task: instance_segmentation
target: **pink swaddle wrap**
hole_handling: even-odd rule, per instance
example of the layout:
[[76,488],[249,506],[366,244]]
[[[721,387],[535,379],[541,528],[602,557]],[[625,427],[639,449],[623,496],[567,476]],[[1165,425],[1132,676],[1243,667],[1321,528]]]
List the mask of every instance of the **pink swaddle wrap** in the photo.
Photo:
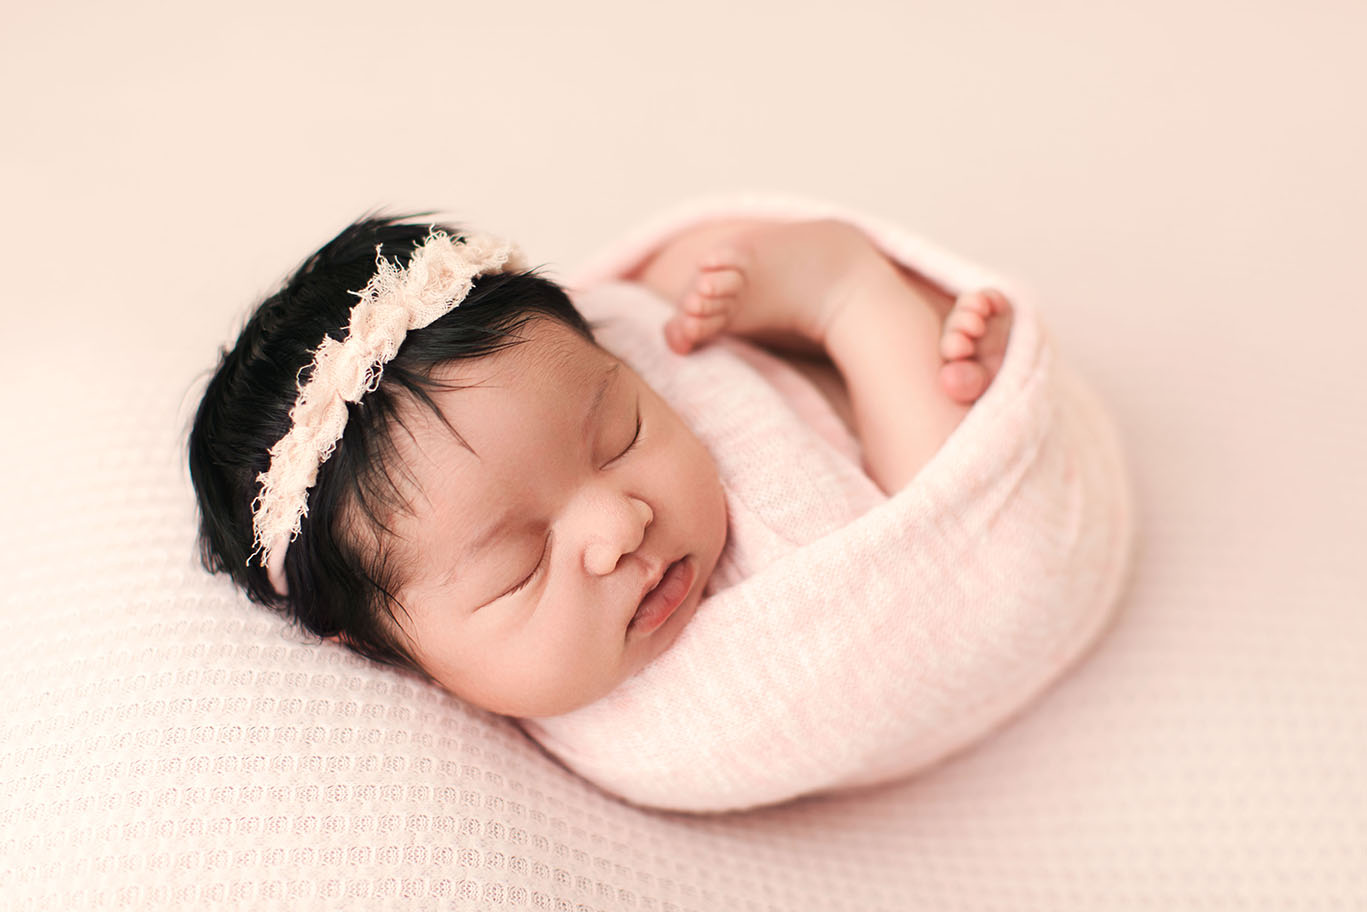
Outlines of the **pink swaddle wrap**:
[[[1031,701],[1080,657],[1108,624],[1128,568],[1132,531],[1130,495],[1115,431],[1095,398],[1057,359],[1025,291],[888,224],[820,205],[767,199],[701,205],[668,217],[615,249],[571,286],[603,345],[629,364],[672,405],[713,453],[728,496],[729,539],[698,611],[671,649],[603,699],[562,716],[522,721],[524,730],[573,771],[635,804],[684,811],[726,811],[780,802],[797,796],[881,782],[913,773],[982,738]],[[617,281],[671,234],[702,221],[739,216],[782,218],[840,217],[865,229],[887,254],[952,292],[990,285],[1006,291],[1017,311],[1004,361],[996,379],[940,450],[905,489],[888,498],[833,441],[801,418],[743,352],[747,343],[728,338],[685,357],[668,351],[661,331],[672,307],[642,287]]]

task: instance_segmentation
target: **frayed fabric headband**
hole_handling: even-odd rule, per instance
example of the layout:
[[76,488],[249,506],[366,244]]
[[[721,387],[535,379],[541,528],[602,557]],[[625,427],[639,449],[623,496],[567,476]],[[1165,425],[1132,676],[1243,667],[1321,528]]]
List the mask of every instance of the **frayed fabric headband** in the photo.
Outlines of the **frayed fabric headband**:
[[377,270],[352,307],[344,342],[327,336],[301,374],[311,368],[308,381],[298,385],[298,395],[290,411],[291,429],[271,448],[269,468],[257,478],[261,490],[253,502],[254,548],[247,563],[258,556],[278,594],[289,594],[282,565],[289,544],[299,533],[308,510],[307,495],[322,464],[332,454],[343,433],[347,418],[347,403],[355,403],[379,386],[384,365],[394,358],[407,332],[425,327],[460,304],[479,275],[526,269],[520,253],[512,243],[487,235],[468,233],[453,239],[440,230],[433,230],[412,256],[406,269],[384,259],[377,246]]

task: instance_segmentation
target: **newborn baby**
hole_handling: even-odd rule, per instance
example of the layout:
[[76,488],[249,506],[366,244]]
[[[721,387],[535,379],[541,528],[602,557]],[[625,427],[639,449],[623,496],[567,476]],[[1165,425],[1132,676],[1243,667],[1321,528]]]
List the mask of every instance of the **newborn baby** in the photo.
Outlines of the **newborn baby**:
[[[255,312],[207,387],[190,436],[191,472],[201,510],[201,546],[206,567],[229,574],[254,599],[292,614],[305,628],[372,658],[411,669],[474,705],[525,720],[529,732],[576,769],[575,714],[652,677],[639,674],[674,646],[697,613],[728,542],[728,495],[714,451],[638,371],[595,341],[595,333],[558,287],[522,269],[514,250],[490,238],[428,230],[390,218],[355,223],[313,256]],[[843,221],[740,219],[705,223],[676,233],[625,276],[676,308],[659,330],[677,357],[740,337],[780,350],[814,384],[794,391],[792,370],[763,372],[784,384],[795,407],[818,423],[813,385],[846,427],[826,428],[826,438],[855,437],[867,476],[888,497],[907,487],[993,382],[1012,332],[1013,312],[1004,295],[988,288],[952,296],[884,256],[864,232]],[[794,491],[792,496],[822,499],[822,491]],[[839,591],[821,613],[838,612]]]
[[[543,319],[525,327],[526,344],[477,360],[442,364],[436,375],[454,388],[433,394],[438,410],[419,410],[394,439],[395,457],[405,468],[411,508],[389,524],[399,540],[422,543],[411,551],[399,598],[408,613],[401,626],[417,663],[442,686],[483,708],[518,717],[554,716],[600,698],[670,647],[693,615],[726,541],[726,504],[712,457],[670,406],[620,360],[558,322]],[[872,474],[889,494],[904,484],[947,436],[999,364],[1008,320],[1005,300],[993,292],[967,294],[953,307],[920,290],[877,252],[861,231],[834,221],[789,225],[741,223],[684,234],[641,271],[637,280],[680,303],[679,316],[664,328],[671,346],[681,353],[728,332],[829,352],[850,385],[850,400]]]

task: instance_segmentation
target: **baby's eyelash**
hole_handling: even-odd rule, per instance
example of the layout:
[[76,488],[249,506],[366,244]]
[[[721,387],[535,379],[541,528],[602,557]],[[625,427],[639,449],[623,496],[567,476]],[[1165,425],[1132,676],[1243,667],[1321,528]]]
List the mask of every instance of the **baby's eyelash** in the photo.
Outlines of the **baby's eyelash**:
[[636,414],[636,424],[634,436],[627,447],[618,458],[624,456],[635,448],[640,439],[643,423],[639,406],[639,401],[638,399]]
[[513,588],[504,593],[504,597],[512,595],[520,591],[526,587],[538,573],[546,562],[550,549],[550,536],[548,535],[541,557],[531,573]]

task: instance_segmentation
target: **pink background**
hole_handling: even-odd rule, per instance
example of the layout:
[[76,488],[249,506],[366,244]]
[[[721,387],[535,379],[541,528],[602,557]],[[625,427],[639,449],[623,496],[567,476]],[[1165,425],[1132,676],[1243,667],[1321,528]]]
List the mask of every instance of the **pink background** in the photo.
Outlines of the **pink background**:
[[1367,298],[1360,275],[1367,243],[1367,6],[1349,2],[1033,2],[745,4],[705,0],[676,8],[635,3],[19,4],[6,11],[0,37],[0,172],[5,360],[6,542],[42,535],[41,504],[28,488],[100,457],[87,405],[103,377],[154,370],[179,378],[180,422],[197,392],[192,381],[236,331],[249,305],[320,241],[368,208],[431,209],[518,238],[530,256],[564,275],[607,239],[686,197],[740,190],[786,191],[871,211],[1034,284],[1059,347],[1113,407],[1132,460],[1142,535],[1134,582],[1117,626],[1080,670],[990,743],[898,793],[909,809],[895,825],[921,858],[947,853],[915,881],[934,908],[1192,908],[1367,908],[1367,431]]

